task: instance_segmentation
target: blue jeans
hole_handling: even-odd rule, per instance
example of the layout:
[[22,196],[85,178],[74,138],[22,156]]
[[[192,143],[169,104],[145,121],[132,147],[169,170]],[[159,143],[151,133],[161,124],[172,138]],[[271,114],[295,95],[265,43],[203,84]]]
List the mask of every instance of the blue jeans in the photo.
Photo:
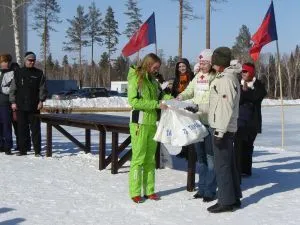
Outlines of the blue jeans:
[[212,131],[211,129],[207,127],[209,132],[208,136],[204,138],[204,142],[201,142],[195,143],[195,147],[197,155],[197,160],[199,164],[199,172],[198,193],[204,196],[205,197],[209,197],[211,198],[215,196],[216,192],[217,185],[216,180],[216,176],[214,168],[214,159],[213,152],[212,147],[213,149],[212,136]]

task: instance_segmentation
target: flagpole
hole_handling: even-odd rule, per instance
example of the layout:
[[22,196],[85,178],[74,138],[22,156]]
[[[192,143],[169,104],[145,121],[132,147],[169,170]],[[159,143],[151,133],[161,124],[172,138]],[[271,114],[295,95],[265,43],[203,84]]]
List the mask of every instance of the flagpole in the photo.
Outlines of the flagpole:
[[157,41],[156,27],[156,23],[155,14],[153,11],[154,16],[154,20],[155,34],[155,54],[157,55],[158,54]]
[[278,40],[276,40],[277,54],[278,70],[279,79],[280,87],[280,92],[281,108],[281,134],[282,132],[281,137],[281,144],[283,150],[284,148],[284,116],[283,99],[282,82],[281,69],[280,60],[280,56],[279,49]]

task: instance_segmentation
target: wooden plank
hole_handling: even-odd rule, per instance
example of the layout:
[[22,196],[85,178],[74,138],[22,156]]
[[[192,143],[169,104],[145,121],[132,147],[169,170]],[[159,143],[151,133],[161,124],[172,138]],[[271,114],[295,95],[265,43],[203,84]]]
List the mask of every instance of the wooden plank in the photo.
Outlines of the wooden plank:
[[48,123],[47,122],[46,129],[46,157],[52,157],[52,125]]
[[64,129],[61,126],[57,125],[52,125],[67,138],[71,141],[76,145],[87,153],[87,150],[85,146]]

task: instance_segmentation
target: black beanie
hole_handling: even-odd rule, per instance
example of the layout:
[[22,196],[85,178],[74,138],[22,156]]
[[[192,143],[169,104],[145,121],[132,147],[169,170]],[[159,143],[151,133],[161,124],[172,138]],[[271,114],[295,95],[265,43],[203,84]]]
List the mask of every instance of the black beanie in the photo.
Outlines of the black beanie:
[[212,58],[211,64],[213,65],[222,66],[226,68],[226,67],[230,66],[231,56],[231,50],[227,47],[220,47],[216,49],[215,49],[213,53]]
[[34,52],[28,51],[30,52],[26,52],[24,58],[25,60],[30,59],[34,59],[35,61],[36,57],[36,56]]

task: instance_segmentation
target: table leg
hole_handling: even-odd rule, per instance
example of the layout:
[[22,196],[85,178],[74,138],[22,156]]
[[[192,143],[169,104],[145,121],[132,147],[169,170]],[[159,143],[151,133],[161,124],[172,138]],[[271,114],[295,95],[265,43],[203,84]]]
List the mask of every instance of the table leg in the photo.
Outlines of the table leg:
[[52,157],[52,125],[49,123],[47,123],[46,128],[46,157]]
[[105,158],[106,154],[106,132],[99,132],[99,170],[102,170],[106,168]]

